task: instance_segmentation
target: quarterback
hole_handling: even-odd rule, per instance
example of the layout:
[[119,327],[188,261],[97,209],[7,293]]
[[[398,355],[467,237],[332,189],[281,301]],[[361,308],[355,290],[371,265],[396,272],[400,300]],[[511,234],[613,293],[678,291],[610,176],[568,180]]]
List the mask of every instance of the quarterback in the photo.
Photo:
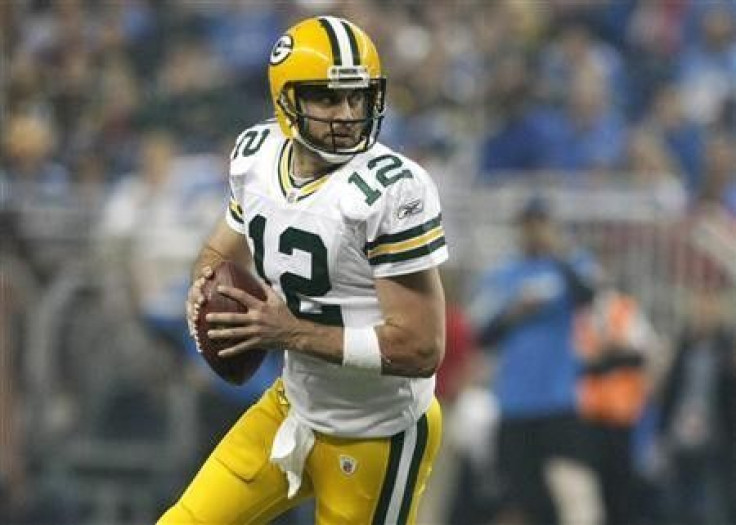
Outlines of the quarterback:
[[226,258],[258,272],[267,295],[264,301],[229,286],[217,290],[248,307],[248,313],[209,313],[206,319],[218,325],[208,336],[236,341],[219,355],[234,355],[256,348],[285,349],[283,376],[246,412],[221,441],[178,501],[160,518],[160,524],[265,524],[309,497],[315,499],[316,524],[412,524],[440,442],[442,414],[434,397],[434,374],[445,353],[444,296],[437,266],[448,258],[436,188],[422,167],[376,141],[384,114],[386,84],[376,48],[364,31],[347,20],[328,16],[306,19],[288,30],[274,45],[269,62],[269,80],[276,118],[251,127],[239,135],[232,152],[229,177],[231,204],[199,253],[187,302],[187,316],[191,326],[204,300],[201,288],[217,263]]

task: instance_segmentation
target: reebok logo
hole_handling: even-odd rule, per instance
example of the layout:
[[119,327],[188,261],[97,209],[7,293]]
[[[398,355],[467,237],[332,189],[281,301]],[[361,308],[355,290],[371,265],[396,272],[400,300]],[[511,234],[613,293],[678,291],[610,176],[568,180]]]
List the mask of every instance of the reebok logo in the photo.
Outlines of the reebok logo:
[[423,200],[418,199],[400,206],[397,212],[397,218],[402,219],[415,215],[423,211],[424,207],[423,204]]

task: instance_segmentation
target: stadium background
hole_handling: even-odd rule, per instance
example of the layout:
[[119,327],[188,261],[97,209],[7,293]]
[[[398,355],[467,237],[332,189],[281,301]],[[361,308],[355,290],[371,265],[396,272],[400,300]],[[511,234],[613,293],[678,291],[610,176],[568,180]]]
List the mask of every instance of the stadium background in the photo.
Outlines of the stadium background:
[[[199,242],[223,208],[226,159],[237,131],[269,115],[265,57],[281,31],[299,18],[329,12],[354,20],[375,38],[389,78],[389,111],[380,139],[426,166],[440,187],[452,259],[447,268],[452,296],[462,308],[472,277],[512,249],[514,211],[532,194],[550,198],[572,237],[596,253],[616,283],[639,298],[664,344],[657,360],[658,375],[666,374],[675,341],[696,305],[713,304],[731,327],[736,313],[736,15],[733,3],[691,0],[308,1],[193,1],[135,0],[110,2],[9,0],[0,2],[0,409],[0,520],[4,523],[149,524],[254,392],[237,393],[216,382],[184,348],[180,319],[187,270]],[[658,462],[656,424],[650,423],[638,448],[637,465],[643,487],[636,507],[642,523],[665,523],[666,471]],[[727,470],[733,477],[736,440],[731,433]],[[656,415],[657,391],[650,402]]]

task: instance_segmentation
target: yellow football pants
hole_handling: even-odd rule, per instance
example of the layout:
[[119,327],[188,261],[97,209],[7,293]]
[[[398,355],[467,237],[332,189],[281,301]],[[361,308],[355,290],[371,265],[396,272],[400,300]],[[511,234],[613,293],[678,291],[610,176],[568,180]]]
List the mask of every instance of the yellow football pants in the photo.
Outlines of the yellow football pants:
[[294,498],[287,500],[287,482],[284,473],[269,461],[272,440],[290,408],[280,379],[245,413],[218,445],[177,503],[160,518],[159,525],[241,525],[264,524],[310,497],[316,498],[316,524],[321,525],[353,525],[412,524],[416,522],[417,509],[439,447],[441,434],[441,412],[436,399],[425,415],[412,427],[392,437],[371,439],[346,439],[315,433],[316,442],[307,460],[301,488]]

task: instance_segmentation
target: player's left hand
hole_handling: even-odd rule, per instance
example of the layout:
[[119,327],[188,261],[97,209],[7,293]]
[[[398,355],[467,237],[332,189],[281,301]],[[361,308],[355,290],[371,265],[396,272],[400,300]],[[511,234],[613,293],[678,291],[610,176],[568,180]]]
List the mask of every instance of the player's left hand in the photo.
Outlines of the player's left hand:
[[299,321],[291,312],[282,298],[269,286],[262,284],[266,297],[265,302],[242,290],[226,286],[218,286],[217,291],[247,307],[247,313],[209,313],[206,318],[208,323],[226,326],[208,330],[208,336],[212,339],[231,339],[235,341],[233,345],[219,352],[220,357],[227,357],[239,354],[253,348],[283,349],[287,346],[290,339],[295,334]]

